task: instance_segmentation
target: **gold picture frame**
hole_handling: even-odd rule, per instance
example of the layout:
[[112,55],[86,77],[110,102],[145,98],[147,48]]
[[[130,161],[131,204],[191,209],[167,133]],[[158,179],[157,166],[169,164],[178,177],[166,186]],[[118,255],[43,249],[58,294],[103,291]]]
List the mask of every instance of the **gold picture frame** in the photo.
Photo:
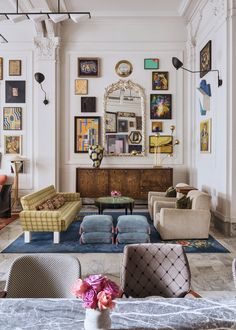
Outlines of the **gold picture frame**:
[[3,59],[4,58],[0,57],[0,80],[3,80]]
[[76,79],[75,82],[75,95],[87,95],[88,93],[88,80],[86,79]]
[[22,72],[21,74],[21,60],[9,60],[9,76],[21,76]]

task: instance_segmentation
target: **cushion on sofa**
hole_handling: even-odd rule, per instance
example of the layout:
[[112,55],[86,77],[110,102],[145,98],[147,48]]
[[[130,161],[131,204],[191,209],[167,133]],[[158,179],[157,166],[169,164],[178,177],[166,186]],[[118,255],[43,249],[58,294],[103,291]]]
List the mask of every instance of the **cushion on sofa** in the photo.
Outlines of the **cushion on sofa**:
[[192,203],[190,197],[186,197],[185,195],[181,197],[182,198],[177,199],[176,204],[176,208],[179,209],[191,209],[192,205]]
[[141,215],[123,215],[118,217],[118,223],[117,221],[116,231],[119,232],[125,233],[129,232],[140,233],[149,233],[150,229],[150,227],[149,225],[146,217]]
[[110,232],[89,232],[87,233],[83,232],[80,238],[80,243],[82,244],[86,244],[103,243],[109,244],[113,243],[113,234]]
[[134,232],[130,232],[128,233],[118,233],[117,237],[116,238],[116,243],[126,244],[131,243],[148,243],[150,242],[150,238],[148,234],[146,233]]
[[177,191],[176,193],[176,189],[172,186],[170,187],[166,190],[165,197],[176,197]]
[[84,217],[81,225],[80,228],[81,233],[84,232],[88,233],[89,232],[112,232],[113,230],[113,219],[111,215],[89,215]]

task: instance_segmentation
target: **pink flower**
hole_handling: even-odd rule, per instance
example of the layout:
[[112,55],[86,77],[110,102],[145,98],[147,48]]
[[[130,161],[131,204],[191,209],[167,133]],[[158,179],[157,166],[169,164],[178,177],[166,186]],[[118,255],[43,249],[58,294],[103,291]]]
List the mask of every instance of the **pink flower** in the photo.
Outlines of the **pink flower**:
[[91,275],[84,280],[84,281],[88,283],[97,293],[102,290],[103,287],[103,283],[106,281],[106,277],[102,275]]
[[114,307],[115,305],[115,304],[112,300],[112,298],[110,294],[106,294],[104,291],[100,291],[102,292],[99,292],[97,296],[98,300],[98,308],[101,310],[109,309],[110,307],[110,309]]
[[87,291],[90,286],[87,282],[85,282],[80,279],[79,278],[73,286],[72,289],[72,293],[77,297],[82,298],[84,293]]
[[83,305],[85,308],[89,308],[96,309],[97,307],[98,302],[97,297],[97,295],[95,291],[91,288],[92,289],[88,289],[83,295],[83,299],[84,303]]
[[103,290],[106,294],[111,295],[112,299],[119,297],[121,293],[120,294],[120,290],[117,284],[114,282],[108,279],[107,280],[105,283]]

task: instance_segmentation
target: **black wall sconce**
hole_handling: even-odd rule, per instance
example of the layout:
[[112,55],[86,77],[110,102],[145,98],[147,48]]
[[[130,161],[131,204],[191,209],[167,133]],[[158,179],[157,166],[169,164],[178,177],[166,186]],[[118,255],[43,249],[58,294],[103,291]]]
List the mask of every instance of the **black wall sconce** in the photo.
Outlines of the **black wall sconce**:
[[42,86],[42,83],[45,79],[45,77],[42,73],[38,72],[34,75],[36,81],[39,83],[41,88],[45,95],[45,98],[43,102],[46,106],[49,102],[46,97],[46,93]]
[[211,70],[197,71],[193,71],[183,67],[183,63],[176,57],[172,57],[172,63],[173,65],[176,69],[177,70],[180,68],[186,71],[193,73],[202,73],[200,72],[204,73],[205,71],[205,73],[213,71],[211,72],[217,72],[218,76],[218,87],[222,86],[223,82],[223,80],[219,78],[219,70]]

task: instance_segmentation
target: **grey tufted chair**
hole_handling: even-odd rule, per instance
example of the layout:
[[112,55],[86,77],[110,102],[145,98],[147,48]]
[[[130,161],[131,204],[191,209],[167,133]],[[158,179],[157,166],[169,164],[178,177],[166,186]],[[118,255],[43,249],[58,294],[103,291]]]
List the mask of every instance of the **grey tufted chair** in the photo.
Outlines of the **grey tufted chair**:
[[150,296],[175,297],[183,297],[190,292],[196,296],[194,297],[199,297],[199,295],[190,290],[190,283],[191,277],[190,270],[187,258],[182,246],[177,244],[133,244],[125,246],[124,253],[121,275],[121,288],[127,297],[142,298]]
[[67,255],[33,254],[35,255],[26,255],[18,257],[12,264],[9,272],[9,276],[5,287],[6,295],[5,293],[6,298],[71,298],[75,297],[71,294],[71,289],[76,280],[81,277],[81,268],[79,260],[73,256]]

